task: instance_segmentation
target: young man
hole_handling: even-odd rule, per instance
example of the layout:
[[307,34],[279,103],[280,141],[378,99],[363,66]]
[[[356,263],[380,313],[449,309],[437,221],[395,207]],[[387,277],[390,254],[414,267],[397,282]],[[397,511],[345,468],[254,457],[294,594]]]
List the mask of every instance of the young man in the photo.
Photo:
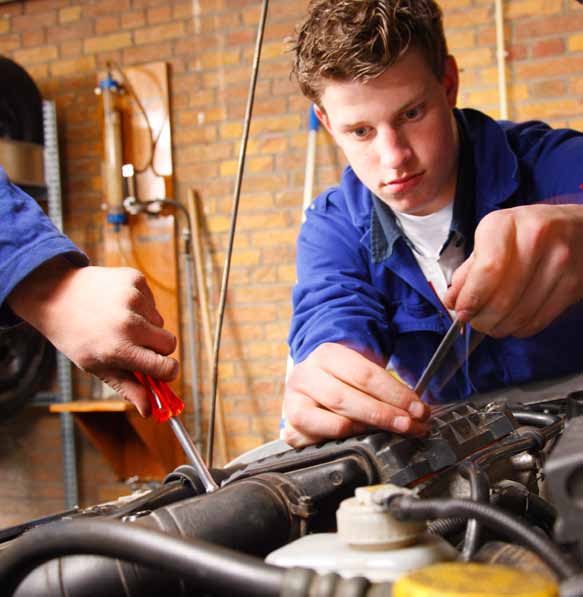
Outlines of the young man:
[[[312,203],[298,241],[298,283],[294,291],[294,311],[289,340],[295,365],[289,378],[284,401],[287,420],[283,437],[295,447],[328,438],[342,437],[374,427],[414,434],[424,434],[430,410],[411,390],[452,321],[452,314],[473,327],[456,352],[460,362],[473,350],[463,367],[442,367],[425,396],[440,402],[464,399],[473,393],[579,371],[582,363],[578,344],[583,322],[583,205],[541,205],[543,199],[576,193],[583,180],[583,136],[572,130],[553,130],[539,122],[497,122],[475,110],[457,110],[458,72],[454,58],[448,54],[439,7],[431,0],[314,0],[296,39],[294,73],[304,94],[315,104],[318,117],[345,154],[349,163],[338,186],[323,193]],[[406,384],[384,369],[389,362]],[[471,342],[479,331],[488,335],[480,342]]]
[[134,404],[142,415],[149,415],[149,401],[145,390],[133,376],[132,371],[137,370],[168,381],[175,378],[178,372],[178,363],[168,355],[176,349],[176,337],[163,328],[163,321],[155,306],[153,295],[142,274],[130,268],[108,268],[88,266],[88,259],[71,241],[56,229],[34,200],[9,181],[4,171],[0,167],[0,330],[24,320],[31,324],[79,367],[97,376]]

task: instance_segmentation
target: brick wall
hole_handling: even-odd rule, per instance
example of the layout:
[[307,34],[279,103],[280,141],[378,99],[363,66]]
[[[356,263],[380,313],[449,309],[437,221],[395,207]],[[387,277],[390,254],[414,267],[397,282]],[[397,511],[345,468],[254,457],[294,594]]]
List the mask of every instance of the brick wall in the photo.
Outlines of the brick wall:
[[[97,72],[111,58],[123,66],[164,59],[170,65],[175,188],[182,202],[191,186],[202,194],[208,237],[211,299],[216,302],[227,236],[238,152],[260,5],[260,0],[192,0],[171,2],[159,0],[27,0],[0,5],[0,52],[20,63],[35,80],[44,96],[57,102],[67,232],[99,263],[102,254],[99,99],[93,94]],[[271,0],[238,223],[221,356],[220,389],[226,413],[230,452],[234,455],[276,437],[285,368],[287,325],[290,313],[290,289],[294,280],[294,240],[300,220],[308,106],[289,79],[283,41],[302,14],[307,0]],[[583,84],[583,8],[573,0],[514,0],[505,2],[510,118],[521,119],[541,117],[555,125],[582,128],[581,99]],[[0,525],[60,509],[62,498],[58,422],[41,411],[30,409],[2,425],[0,449]],[[460,103],[498,114],[496,56],[493,2],[480,0],[443,0],[451,49],[462,68]],[[79,475],[82,504],[90,504],[128,491],[117,483],[96,451],[79,436]],[[319,138],[316,189],[322,189],[336,180],[344,162],[323,132]],[[92,386],[86,377],[79,376],[75,387],[79,397],[88,397]],[[208,404],[209,382],[205,374],[201,382],[202,395]]]

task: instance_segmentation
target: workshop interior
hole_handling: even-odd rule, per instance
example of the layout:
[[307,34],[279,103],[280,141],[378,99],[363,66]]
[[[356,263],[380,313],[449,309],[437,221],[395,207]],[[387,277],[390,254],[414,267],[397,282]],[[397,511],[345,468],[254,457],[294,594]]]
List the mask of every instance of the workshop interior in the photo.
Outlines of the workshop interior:
[[[105,385],[76,368],[26,324],[0,332],[0,594],[20,597],[188,595],[351,596],[475,596],[572,597],[583,595],[583,374],[498,391],[433,409],[431,433],[422,439],[379,431],[293,450],[278,437],[288,357],[287,338],[294,273],[295,241],[304,211],[313,197],[338,179],[345,162],[289,76],[287,40],[306,11],[307,0],[84,0],[0,1],[0,165],[98,265],[138,267],[150,285],[167,328],[179,337],[180,377],[169,385],[142,378],[158,401],[153,417],[146,419]],[[583,131],[583,6],[575,0],[441,0],[446,34],[460,67],[460,105],[476,107],[502,119],[536,119]]]

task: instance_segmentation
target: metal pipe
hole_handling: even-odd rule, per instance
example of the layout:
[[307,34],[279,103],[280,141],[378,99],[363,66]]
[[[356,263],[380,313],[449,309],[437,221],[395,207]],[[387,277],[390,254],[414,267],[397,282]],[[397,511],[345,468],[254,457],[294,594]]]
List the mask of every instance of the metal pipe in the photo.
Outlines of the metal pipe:
[[216,411],[216,400],[218,384],[218,364],[221,338],[225,307],[231,260],[232,256],[240,196],[246,156],[246,152],[253,108],[258,71],[269,1],[263,0],[261,14],[257,33],[249,91],[239,156],[228,242],[226,253],[221,286],[214,341],[212,379],[212,392],[209,428],[209,437],[207,447],[207,465],[212,466],[214,442],[214,431]]

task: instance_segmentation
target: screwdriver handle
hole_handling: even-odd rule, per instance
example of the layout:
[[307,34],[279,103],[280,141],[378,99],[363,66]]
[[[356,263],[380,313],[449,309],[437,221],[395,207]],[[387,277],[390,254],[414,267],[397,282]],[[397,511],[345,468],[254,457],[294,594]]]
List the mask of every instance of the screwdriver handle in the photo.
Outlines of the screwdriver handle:
[[167,422],[171,417],[182,414],[184,408],[184,404],[182,400],[178,398],[166,383],[160,380],[156,380],[149,375],[134,371],[134,375],[143,386],[149,389],[148,396],[154,420],[160,423]]

